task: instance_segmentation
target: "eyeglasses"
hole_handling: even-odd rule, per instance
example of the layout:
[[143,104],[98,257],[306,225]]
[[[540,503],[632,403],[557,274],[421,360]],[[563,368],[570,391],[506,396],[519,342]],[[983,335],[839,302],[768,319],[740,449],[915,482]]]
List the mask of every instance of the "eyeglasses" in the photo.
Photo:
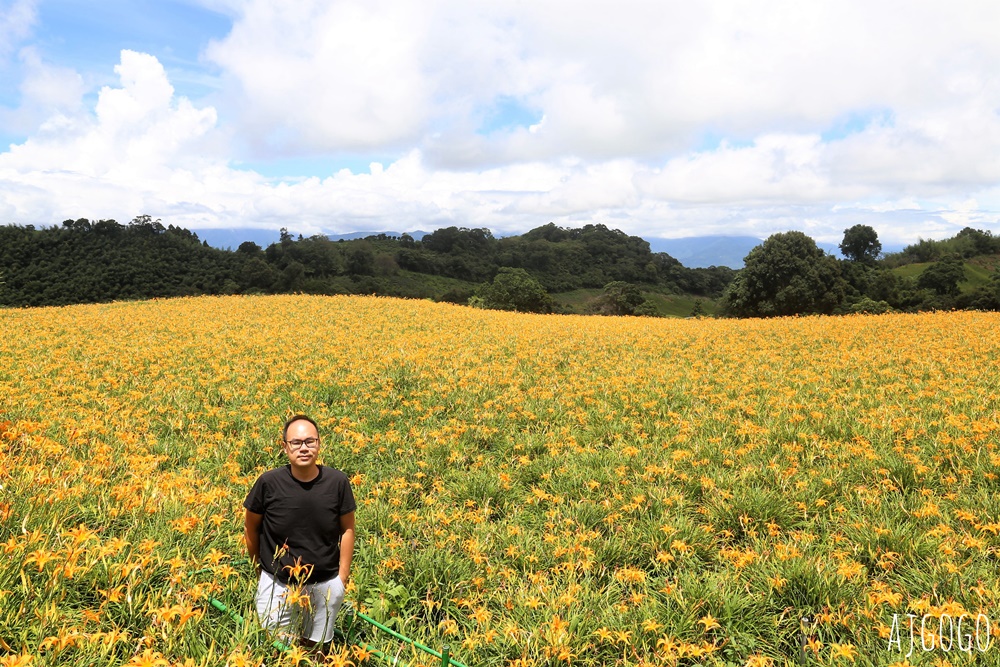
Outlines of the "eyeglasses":
[[285,440],[284,443],[294,450],[298,449],[304,446],[308,449],[313,449],[317,447],[319,443],[319,438],[306,438],[308,439]]

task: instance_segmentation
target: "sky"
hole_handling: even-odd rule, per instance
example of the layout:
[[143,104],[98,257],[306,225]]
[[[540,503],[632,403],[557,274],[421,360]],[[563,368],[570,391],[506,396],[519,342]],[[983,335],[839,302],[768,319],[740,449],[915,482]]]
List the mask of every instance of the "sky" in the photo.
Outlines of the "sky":
[[871,225],[885,245],[948,237],[967,226],[1000,232],[1000,3],[984,0],[820,0],[594,1],[582,0],[295,0],[0,0],[0,224],[56,225],[69,218],[130,220],[143,213],[187,229],[259,228],[304,234],[428,230],[446,226],[487,227],[497,235],[517,233],[551,222],[567,228],[597,222],[638,236],[669,238],[719,234],[766,236],[794,229],[835,244],[852,224]]

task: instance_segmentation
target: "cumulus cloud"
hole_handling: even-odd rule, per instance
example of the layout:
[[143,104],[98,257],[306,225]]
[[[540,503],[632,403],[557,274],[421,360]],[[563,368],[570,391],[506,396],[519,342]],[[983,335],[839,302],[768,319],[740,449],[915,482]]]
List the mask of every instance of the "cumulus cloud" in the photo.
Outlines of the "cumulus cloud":
[[0,61],[9,58],[23,41],[29,35],[37,20],[37,0],[15,0],[11,2],[0,2]]
[[516,98],[544,113],[547,122],[531,134],[515,128],[478,143],[482,161],[532,159],[566,155],[597,158],[651,156],[690,146],[691,138],[705,128],[745,140],[772,131],[819,131],[843,114],[879,105],[902,114],[951,104],[991,80],[1000,51],[993,29],[1000,23],[1000,5],[979,2],[913,3],[904,12],[887,3],[786,1],[765,11],[750,3],[725,0],[709,3],[627,1],[615,4],[555,0],[535,3],[435,1],[429,3],[307,0],[290,7],[275,0],[257,0],[246,5],[228,37],[211,45],[206,56],[223,68],[246,121],[268,136],[293,142],[314,141],[327,150],[393,146],[404,140],[430,149],[429,158],[448,161],[450,146],[459,145],[458,159],[469,160],[468,145],[455,135],[474,133],[480,111],[501,96]]
[[23,78],[20,85],[20,102],[16,109],[0,109],[0,123],[8,132],[12,131],[21,134],[28,134],[38,129],[40,122],[55,114],[72,113],[79,111],[85,91],[84,79],[74,69],[52,66],[43,62],[36,49],[29,47],[23,47],[18,55],[22,66]]
[[201,157],[216,119],[214,108],[197,109],[185,97],[176,101],[162,66],[153,56],[122,50],[120,64],[115,67],[122,86],[102,88],[92,114],[73,105],[65,111],[55,111],[28,140],[0,155],[0,188],[7,203],[9,216],[18,221],[55,222],[66,217],[122,217],[128,219],[157,201],[194,197],[206,191],[206,184],[189,176],[196,170],[208,175],[225,167],[223,160]]
[[[216,110],[176,96],[161,63],[151,55],[125,50],[116,69],[120,85],[103,87],[92,110],[53,114],[31,138],[0,155],[0,190],[4,203],[3,213],[10,221],[51,224],[63,219],[80,217],[129,219],[141,211],[194,229],[223,226],[289,226],[300,232],[345,231],[364,227],[407,226],[411,228],[430,223],[490,226],[499,231],[522,229],[535,223],[540,209],[563,215],[602,205],[618,206],[630,196],[628,182],[632,170],[625,164],[595,166],[578,162],[559,165],[528,163],[486,170],[458,172],[436,171],[426,167],[419,150],[412,150],[385,168],[373,164],[370,174],[354,174],[346,169],[325,178],[312,177],[293,183],[273,183],[253,172],[232,168],[219,141]],[[595,185],[616,179],[619,192],[610,194]]]
[[[23,98],[34,100],[41,126],[0,158],[0,187],[8,220],[51,223],[64,217],[129,217],[143,212],[194,228],[238,226],[288,227],[304,233],[465,225],[515,233],[551,221],[569,226],[595,222],[654,237],[736,232],[760,235],[797,228],[824,240],[838,240],[843,229],[859,222],[875,226],[886,241],[952,233],[970,223],[1000,231],[1000,42],[993,34],[1000,23],[1000,5],[969,0],[950,3],[916,2],[900,8],[857,0],[783,1],[763,11],[756,4],[727,0],[701,3],[628,0],[615,4],[561,0],[538,2],[432,0],[418,4],[397,0],[304,0],[291,4],[268,0],[202,0],[233,18],[230,33],[206,46],[203,56],[220,77],[210,103],[178,96],[156,57],[123,50],[116,85],[102,88],[93,107],[83,108],[79,74],[46,66],[38,52],[22,48]],[[233,165],[302,156],[337,158],[372,154],[390,158],[367,173],[305,174],[295,181],[277,182]],[[3,25],[0,34],[24,34]]]
[[370,148],[412,141],[426,120],[431,94],[418,60],[413,57],[426,33],[427,16],[421,3],[400,3],[393,6],[383,2],[336,3],[307,1],[292,3],[251,2],[226,38],[207,47],[206,56],[224,69],[234,102],[247,128],[248,141],[259,143],[258,150],[279,153],[289,150]]

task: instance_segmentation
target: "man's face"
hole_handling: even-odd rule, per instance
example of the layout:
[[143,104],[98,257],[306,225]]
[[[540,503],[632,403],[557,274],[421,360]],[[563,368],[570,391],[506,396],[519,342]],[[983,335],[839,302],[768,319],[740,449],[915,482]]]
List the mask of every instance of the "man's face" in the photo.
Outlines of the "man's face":
[[[319,449],[319,438],[317,430],[310,422],[303,420],[298,420],[289,425],[285,438],[284,450],[292,466],[307,468],[312,466],[317,460]],[[303,443],[309,441],[309,445]]]

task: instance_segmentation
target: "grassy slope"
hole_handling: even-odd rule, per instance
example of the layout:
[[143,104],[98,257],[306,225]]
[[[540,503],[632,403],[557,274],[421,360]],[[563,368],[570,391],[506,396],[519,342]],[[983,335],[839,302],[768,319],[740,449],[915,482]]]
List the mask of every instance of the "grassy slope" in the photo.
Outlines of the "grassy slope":
[[[661,315],[669,317],[686,317],[690,316],[695,306],[696,301],[700,300],[705,314],[715,314],[717,307],[713,300],[687,295],[676,295],[647,291],[643,293],[646,298],[652,301]],[[580,289],[551,295],[559,305],[576,313],[584,313],[588,303],[602,294],[602,289],[592,288],[594,289]]]
[[416,282],[425,290],[431,292],[436,296],[451,290],[473,290],[477,287],[478,283],[448,277],[423,274],[407,271],[401,269],[397,275],[386,278],[396,285],[407,285]]
[[[451,290],[464,291],[473,291],[478,287],[477,283],[439,276],[422,274],[401,270],[396,275],[379,277],[380,281],[391,284],[397,291],[411,298],[436,298]],[[645,291],[644,296],[653,302],[660,314],[667,317],[687,317],[691,315],[697,301],[701,301],[704,312],[708,315],[715,314],[717,307],[714,300],[688,295],[667,294],[653,291]],[[604,291],[599,288],[590,288],[550,294],[562,309],[574,313],[582,314],[586,313],[587,304],[601,295]],[[355,290],[355,283],[345,276],[341,287],[345,293]]]
[[[971,291],[987,283],[991,274],[1000,264],[1000,256],[992,255],[973,258],[965,262],[965,280],[958,285],[962,291]],[[898,276],[917,278],[931,264],[931,262],[909,264],[896,268],[892,271]]]

